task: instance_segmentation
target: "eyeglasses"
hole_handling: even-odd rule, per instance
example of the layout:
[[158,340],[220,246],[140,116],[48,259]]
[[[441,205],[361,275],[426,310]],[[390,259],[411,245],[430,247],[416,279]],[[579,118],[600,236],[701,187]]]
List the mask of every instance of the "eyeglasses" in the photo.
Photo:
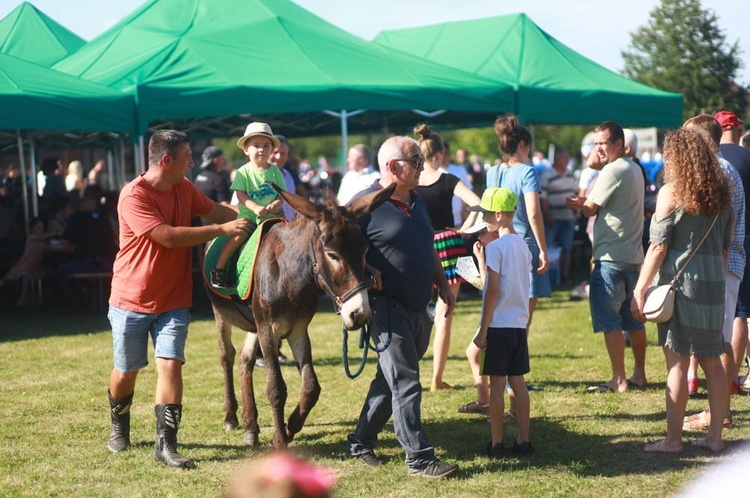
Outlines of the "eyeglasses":
[[414,168],[417,170],[423,169],[425,160],[423,156],[413,156],[410,158],[396,158],[392,160],[397,161],[401,161],[405,162],[412,163]]

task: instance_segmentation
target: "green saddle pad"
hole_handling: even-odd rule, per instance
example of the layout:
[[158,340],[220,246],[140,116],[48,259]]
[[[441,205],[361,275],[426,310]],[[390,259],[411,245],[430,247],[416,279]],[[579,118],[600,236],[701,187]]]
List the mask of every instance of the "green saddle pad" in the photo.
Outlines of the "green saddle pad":
[[[281,218],[273,218],[264,221],[251,235],[247,241],[233,254],[227,265],[226,270],[228,285],[236,287],[236,294],[243,300],[249,299],[252,291],[253,272],[257,250],[264,234],[277,222],[286,221]],[[215,266],[222,249],[229,238],[228,236],[220,236],[213,240],[206,251],[203,268],[203,275],[210,289],[217,295],[228,298],[235,292],[233,289],[215,289],[210,284],[210,272]]]

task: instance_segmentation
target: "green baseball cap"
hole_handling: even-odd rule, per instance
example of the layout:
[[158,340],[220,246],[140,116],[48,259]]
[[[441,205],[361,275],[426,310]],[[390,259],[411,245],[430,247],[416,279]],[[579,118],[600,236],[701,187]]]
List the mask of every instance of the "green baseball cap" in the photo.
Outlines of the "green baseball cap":
[[476,212],[511,212],[516,210],[518,196],[508,189],[501,187],[493,187],[485,190],[482,195],[481,200],[479,205],[469,207],[468,210]]

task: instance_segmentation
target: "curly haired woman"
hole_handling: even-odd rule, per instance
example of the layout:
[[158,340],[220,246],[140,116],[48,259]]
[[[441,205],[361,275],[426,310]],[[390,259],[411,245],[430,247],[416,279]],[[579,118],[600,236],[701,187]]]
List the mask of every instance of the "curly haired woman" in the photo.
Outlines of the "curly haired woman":
[[[682,128],[667,135],[664,145],[665,174],[666,184],[660,191],[650,230],[651,244],[646,255],[634,293],[631,310],[635,318],[644,321],[643,311],[646,290],[658,272],[658,284],[669,283],[688,258],[704,235],[708,235],[676,284],[676,296],[673,316],[668,322],[658,324],[659,343],[663,348],[667,366],[666,412],[667,416],[667,434],[664,440],[643,447],[646,452],[679,453],[682,449],[682,429],[688,394],[686,374],[691,353],[698,358],[707,380],[710,410],[714,413],[725,413],[727,398],[727,378],[720,357],[724,349],[723,339],[725,268],[733,227],[734,212],[731,203],[730,185],[707,141],[699,131]],[[722,432],[723,422],[722,417],[714,417],[705,438],[695,441],[693,445],[715,452],[723,450]]]

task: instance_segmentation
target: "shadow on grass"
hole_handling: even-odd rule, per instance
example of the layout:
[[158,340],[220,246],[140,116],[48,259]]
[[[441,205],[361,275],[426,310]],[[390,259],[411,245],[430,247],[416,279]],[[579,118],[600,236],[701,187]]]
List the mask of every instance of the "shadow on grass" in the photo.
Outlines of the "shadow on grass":
[[73,315],[67,314],[57,307],[36,307],[7,308],[2,310],[2,332],[0,332],[0,343],[20,341],[49,337],[99,333],[112,330],[106,315],[80,314]]
[[[557,421],[541,418],[533,418],[531,437],[536,449],[532,457],[525,458],[508,457],[502,462],[490,462],[501,468],[518,463],[529,469],[563,468],[580,477],[598,476],[613,477],[641,473],[672,472],[705,465],[695,457],[706,456],[706,452],[692,447],[686,442],[683,453],[678,455],[650,454],[643,452],[644,444],[663,438],[664,433],[646,434],[643,440],[635,441],[623,440],[624,436],[582,434],[569,430]],[[463,477],[486,472],[485,464],[474,461],[483,451],[490,438],[488,423],[484,420],[461,423],[453,420],[428,424],[427,433],[443,436],[431,436],[430,440],[437,447],[443,450],[448,459],[460,463]],[[515,427],[505,429],[506,447],[512,443]],[[648,418],[664,420],[664,413],[656,413]],[[473,440],[476,444],[466,444]]]

